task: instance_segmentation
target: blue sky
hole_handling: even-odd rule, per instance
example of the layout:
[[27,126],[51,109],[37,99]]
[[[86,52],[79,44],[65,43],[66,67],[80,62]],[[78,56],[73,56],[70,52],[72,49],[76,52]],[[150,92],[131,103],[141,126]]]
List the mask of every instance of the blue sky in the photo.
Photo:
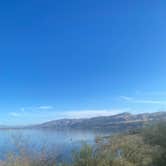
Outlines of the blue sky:
[[90,117],[94,116],[115,114],[121,112],[129,112],[133,113],[163,111],[166,109],[166,21],[165,23],[166,13],[165,9],[166,5],[166,1],[140,0],[105,0],[101,1],[91,0],[75,0],[71,1],[67,0],[30,0],[26,1],[22,0],[8,0],[0,2],[0,109],[0,124],[8,124],[13,125],[38,123],[53,119],[66,118]]

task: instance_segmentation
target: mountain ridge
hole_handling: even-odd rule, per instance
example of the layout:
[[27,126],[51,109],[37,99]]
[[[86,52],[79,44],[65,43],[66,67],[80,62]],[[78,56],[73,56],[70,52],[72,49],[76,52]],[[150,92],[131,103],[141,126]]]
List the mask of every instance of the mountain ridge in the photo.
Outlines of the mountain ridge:
[[100,116],[88,118],[72,119],[61,119],[49,121],[42,123],[33,125],[21,126],[10,126],[0,125],[0,129],[54,129],[59,130],[70,129],[74,129],[97,130],[123,131],[134,130],[142,127],[147,124],[151,122],[156,122],[164,120],[166,121],[166,112],[164,111],[162,112],[146,113],[136,114],[128,113],[130,112],[125,112],[118,114],[107,116]]
[[104,130],[127,130],[139,128],[146,124],[146,123],[159,121],[164,120],[166,120],[166,112],[145,113],[139,114],[133,114],[126,112],[118,114],[109,116],[102,116],[90,118],[76,119],[67,119],[53,120],[37,125],[32,126],[35,128],[40,128],[44,129],[48,128],[57,129],[90,129],[99,130],[97,129]]

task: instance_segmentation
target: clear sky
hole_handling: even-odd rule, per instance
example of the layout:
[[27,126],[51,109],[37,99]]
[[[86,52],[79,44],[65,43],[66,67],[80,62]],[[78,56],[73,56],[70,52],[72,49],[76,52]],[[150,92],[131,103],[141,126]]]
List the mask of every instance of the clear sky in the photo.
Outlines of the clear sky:
[[0,2],[0,124],[27,124],[43,122],[49,120],[61,118],[74,118],[113,114],[121,112],[129,112],[134,113],[145,112],[164,111],[166,107],[166,12],[166,1],[142,0],[103,0],[101,1],[95,0],[6,0]]

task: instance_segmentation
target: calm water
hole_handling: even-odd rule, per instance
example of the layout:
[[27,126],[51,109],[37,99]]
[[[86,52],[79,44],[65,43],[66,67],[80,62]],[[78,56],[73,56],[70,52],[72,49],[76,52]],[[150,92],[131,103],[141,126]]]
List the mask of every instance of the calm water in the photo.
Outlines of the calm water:
[[93,144],[96,137],[97,136],[111,135],[109,134],[111,133],[104,132],[106,133],[100,132],[76,130],[75,131],[71,130],[60,131],[54,130],[0,130],[0,159],[3,159],[8,153],[12,151],[16,151],[16,147],[15,145],[22,143],[28,147],[28,149],[33,149],[33,151],[39,151],[44,147],[46,151],[51,152],[53,152],[62,159],[65,158],[67,159],[71,157],[71,151],[74,150],[79,149],[83,142],[86,142],[90,144]]

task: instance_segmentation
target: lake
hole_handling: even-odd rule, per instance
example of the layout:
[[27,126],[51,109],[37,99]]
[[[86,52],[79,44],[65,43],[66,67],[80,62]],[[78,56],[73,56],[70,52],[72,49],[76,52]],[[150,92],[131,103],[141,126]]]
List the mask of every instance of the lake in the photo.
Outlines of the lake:
[[33,129],[29,130],[27,129],[25,130],[0,130],[0,159],[3,160],[8,153],[17,151],[17,147],[21,145],[28,147],[29,150],[32,150],[38,152],[42,150],[44,148],[48,153],[50,152],[54,152],[54,153],[57,157],[59,161],[62,160],[70,160],[71,156],[73,150],[78,150],[85,141],[89,144],[93,144],[95,142],[95,138],[98,136],[103,136],[110,135],[110,133],[108,132],[81,130],[50,130],[46,129],[46,130],[37,129]]

